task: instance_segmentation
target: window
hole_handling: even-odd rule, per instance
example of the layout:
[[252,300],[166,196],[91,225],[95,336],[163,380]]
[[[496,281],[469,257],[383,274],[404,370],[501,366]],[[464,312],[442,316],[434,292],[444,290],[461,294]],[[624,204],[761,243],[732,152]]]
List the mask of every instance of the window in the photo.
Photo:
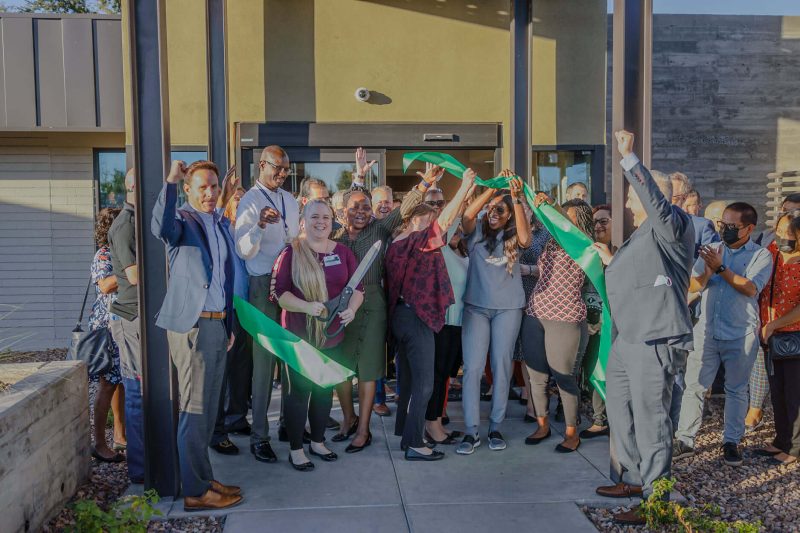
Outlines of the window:
[[[108,207],[122,208],[124,204],[126,193],[124,182],[127,169],[125,149],[103,149],[95,151],[95,178],[97,182],[97,200],[96,204],[98,210]],[[199,160],[207,159],[207,151],[174,151],[170,153],[173,160],[178,159],[185,161],[187,165]],[[184,200],[184,192],[179,189],[179,206]],[[222,174],[228,169],[219,169]]]
[[126,155],[124,150],[97,150],[95,154],[95,171],[97,182],[97,210],[109,207],[121,208],[124,204],[126,192],[124,182],[126,170]]
[[[586,149],[562,149],[558,146],[551,149],[533,149],[533,161],[534,187],[537,191],[544,191],[559,203],[563,202],[577,195],[589,203],[597,203],[593,189],[593,178],[602,180],[602,174],[595,176],[598,172],[602,172],[602,162],[596,161],[596,150],[593,146]],[[576,188],[571,186],[579,184],[584,186]],[[602,181],[599,188],[602,194]]]

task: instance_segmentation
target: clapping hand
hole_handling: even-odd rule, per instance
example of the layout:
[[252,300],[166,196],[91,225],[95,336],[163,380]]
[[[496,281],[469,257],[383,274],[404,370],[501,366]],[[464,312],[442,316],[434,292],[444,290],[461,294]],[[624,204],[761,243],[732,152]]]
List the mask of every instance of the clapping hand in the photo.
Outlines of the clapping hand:
[[706,265],[711,271],[715,272],[723,265],[723,254],[721,248],[717,249],[717,247],[707,245],[700,248],[699,255],[704,261]]
[[272,224],[277,223],[280,219],[280,215],[278,211],[271,207],[266,207],[261,210],[258,224],[262,229],[265,228],[267,224]]

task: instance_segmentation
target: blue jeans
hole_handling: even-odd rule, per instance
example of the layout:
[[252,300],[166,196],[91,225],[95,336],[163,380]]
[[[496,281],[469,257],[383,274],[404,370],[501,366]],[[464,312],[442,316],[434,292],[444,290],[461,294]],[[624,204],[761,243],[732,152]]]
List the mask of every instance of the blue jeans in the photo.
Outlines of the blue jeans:
[[376,405],[385,404],[386,400],[386,394],[385,389],[386,379],[385,377],[380,379],[376,382],[376,393],[374,403]]
[[131,481],[137,483],[142,483],[144,479],[144,446],[143,423],[143,412],[141,382],[135,378],[122,377],[125,390],[125,422],[127,443],[126,454],[127,459],[128,475]]
[[744,434],[744,421],[747,413],[749,402],[748,394],[749,380],[759,347],[758,339],[755,333],[751,333],[741,338],[733,340],[716,340],[710,335],[702,337],[702,341],[691,354],[688,361],[686,373],[686,388],[676,437],[693,448],[696,435],[702,422],[702,414],[706,391],[712,386],[720,364],[725,366],[725,401],[723,443],[739,443]]

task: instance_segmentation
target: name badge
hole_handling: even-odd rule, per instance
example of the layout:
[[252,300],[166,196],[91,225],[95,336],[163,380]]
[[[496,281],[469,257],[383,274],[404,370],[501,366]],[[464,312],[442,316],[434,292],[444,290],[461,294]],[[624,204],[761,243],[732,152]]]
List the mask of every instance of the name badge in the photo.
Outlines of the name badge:
[[323,263],[324,267],[330,267],[342,264],[340,258],[337,253],[323,257]]

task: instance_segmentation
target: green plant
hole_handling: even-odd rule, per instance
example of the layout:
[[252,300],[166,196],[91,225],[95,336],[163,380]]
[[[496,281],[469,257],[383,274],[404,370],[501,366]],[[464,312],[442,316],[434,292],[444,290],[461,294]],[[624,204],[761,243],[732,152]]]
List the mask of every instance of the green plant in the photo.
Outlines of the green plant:
[[719,507],[707,504],[697,507],[684,506],[678,503],[666,499],[676,484],[674,479],[663,478],[656,481],[653,486],[653,493],[648,499],[643,501],[640,507],[640,512],[647,521],[648,528],[654,530],[663,529],[688,533],[702,532],[715,533],[758,533],[761,529],[761,521],[749,522],[739,520],[732,522],[727,522],[718,518],[721,513]]
[[155,490],[146,490],[143,496],[128,496],[120,499],[113,503],[107,512],[101,509],[94,500],[80,500],[71,505],[76,518],[75,526],[67,530],[76,533],[146,533],[148,523],[153,516],[159,516],[163,514],[152,506],[160,500]]

